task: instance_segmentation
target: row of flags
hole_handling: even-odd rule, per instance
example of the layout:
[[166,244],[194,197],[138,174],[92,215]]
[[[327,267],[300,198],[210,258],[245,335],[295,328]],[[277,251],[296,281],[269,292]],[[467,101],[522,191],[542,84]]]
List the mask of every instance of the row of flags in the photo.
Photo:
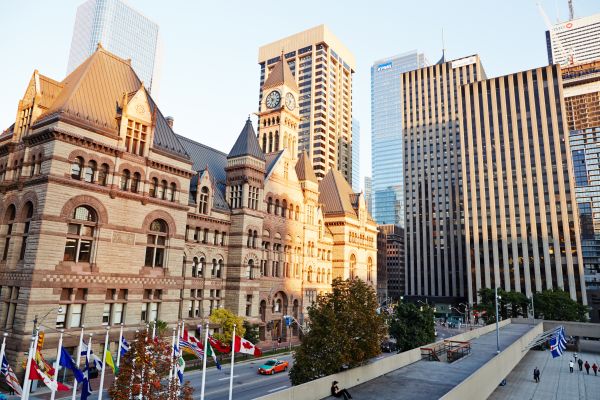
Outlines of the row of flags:
[[550,341],[550,345],[551,353],[554,358],[560,357],[566,349],[567,340],[566,339],[565,330],[563,326],[560,326],[555,332],[553,336],[551,337]]

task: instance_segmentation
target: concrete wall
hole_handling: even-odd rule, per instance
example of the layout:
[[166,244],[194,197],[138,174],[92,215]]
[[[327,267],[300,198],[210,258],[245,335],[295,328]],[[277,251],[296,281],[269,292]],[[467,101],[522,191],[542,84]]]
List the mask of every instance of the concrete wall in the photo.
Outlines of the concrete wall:
[[460,400],[473,398],[473,393],[477,393],[477,397],[483,399],[489,397],[503,379],[508,375],[527,353],[524,348],[535,339],[535,337],[543,332],[543,324],[539,323],[498,355],[490,360],[482,367],[445,395],[440,399],[447,400]]
[[[571,336],[591,337],[596,338],[600,338],[600,323],[561,321],[541,320],[536,318],[536,322],[543,322],[543,330],[546,331],[552,330],[562,325],[565,329],[566,335]],[[530,318],[526,319],[522,318],[513,319],[513,323],[522,324],[532,324],[532,319]]]
[[[334,380],[339,381],[339,387],[350,388],[371,380],[415,362],[421,360],[421,355],[420,348],[416,348],[402,353],[384,358],[370,363],[366,365],[335,374],[296,386],[258,398],[260,400],[306,400],[321,399],[329,396],[331,385]],[[495,324],[491,324],[484,327],[463,333],[452,338],[454,340],[466,341],[471,340],[495,330]],[[500,327],[510,324],[510,319],[500,322]],[[434,344],[422,346],[429,347]],[[435,343],[441,343],[441,341]]]

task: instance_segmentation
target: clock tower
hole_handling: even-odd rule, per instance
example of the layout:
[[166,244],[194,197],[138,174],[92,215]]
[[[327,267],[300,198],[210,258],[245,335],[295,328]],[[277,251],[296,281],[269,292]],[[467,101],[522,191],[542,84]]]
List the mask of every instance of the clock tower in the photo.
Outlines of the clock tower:
[[286,149],[289,157],[293,160],[297,160],[298,152],[298,128],[300,119],[298,109],[299,88],[282,52],[279,60],[270,71],[262,89],[263,97],[260,105],[259,116],[258,137],[260,146],[265,154],[274,153]]

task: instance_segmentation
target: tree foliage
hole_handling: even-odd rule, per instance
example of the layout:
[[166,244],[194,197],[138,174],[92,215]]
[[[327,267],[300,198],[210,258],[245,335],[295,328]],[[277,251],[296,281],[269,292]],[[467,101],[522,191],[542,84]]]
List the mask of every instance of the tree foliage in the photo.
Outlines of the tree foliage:
[[399,303],[391,319],[390,328],[390,336],[396,339],[398,348],[400,352],[409,350],[435,341],[434,312],[430,306],[418,307],[414,304],[410,303]]
[[569,293],[563,290],[557,289],[545,290],[534,295],[534,306],[536,316],[541,317],[547,320],[566,321],[571,321],[588,322],[588,316],[589,308],[571,299]]
[[[179,388],[180,396],[176,396],[179,382],[176,376],[169,382],[167,378],[172,365],[171,354],[171,339],[166,337],[153,340],[148,336],[147,332],[143,329],[130,344],[130,350],[122,357],[118,375],[109,390],[110,398],[117,400],[126,400],[137,397],[142,389],[142,397],[147,400],[169,400],[177,398],[182,398],[186,400],[191,400],[193,391],[190,382],[185,382],[183,386]],[[143,374],[143,386],[141,378]]]
[[244,321],[243,324],[245,331],[243,338],[247,340],[254,344],[256,344],[259,340],[259,328],[257,324],[252,324],[248,321]]
[[215,310],[214,309],[210,317],[210,322],[219,325],[221,329],[221,331],[212,335],[214,337],[218,340],[224,343],[229,343],[232,341],[233,329],[233,325],[236,324],[236,335],[242,337],[244,336],[246,330],[243,317],[238,316],[229,310],[220,308]]
[[345,368],[351,368],[362,364],[367,360],[380,353],[380,344],[385,334],[385,326],[383,318],[375,312],[378,306],[375,291],[364,282],[358,279],[344,281],[338,278],[332,282],[332,292],[317,296],[316,302],[308,310],[308,330],[302,339],[301,345],[294,354],[294,365],[289,374],[293,385],[297,385],[319,377],[336,373]]

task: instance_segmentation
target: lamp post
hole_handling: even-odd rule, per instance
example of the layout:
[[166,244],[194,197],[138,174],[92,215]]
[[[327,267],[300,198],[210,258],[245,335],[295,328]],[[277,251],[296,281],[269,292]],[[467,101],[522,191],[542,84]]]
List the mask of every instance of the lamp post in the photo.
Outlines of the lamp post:
[[497,354],[501,353],[500,352],[499,343],[499,330],[498,311],[498,302],[501,298],[498,294],[498,289],[496,286],[495,291],[495,309],[496,329],[497,349]]

